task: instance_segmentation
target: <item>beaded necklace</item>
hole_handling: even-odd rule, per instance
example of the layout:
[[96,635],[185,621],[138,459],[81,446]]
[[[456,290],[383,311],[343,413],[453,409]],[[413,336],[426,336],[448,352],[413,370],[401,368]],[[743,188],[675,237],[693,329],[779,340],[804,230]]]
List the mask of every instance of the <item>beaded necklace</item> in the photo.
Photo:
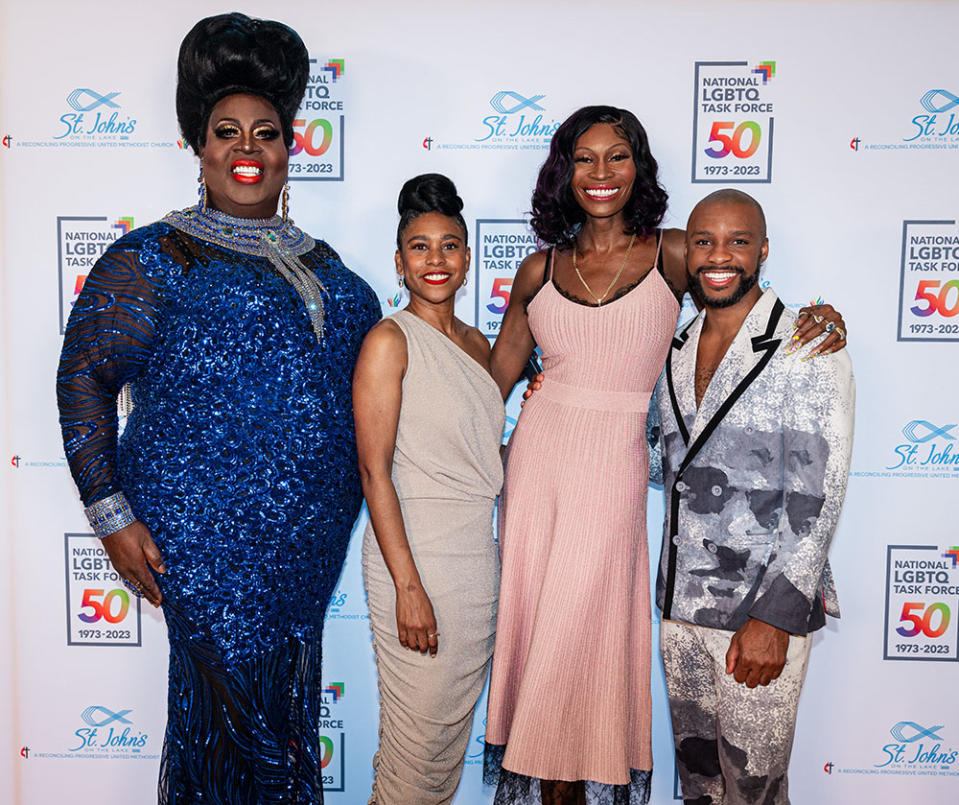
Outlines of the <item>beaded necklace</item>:
[[323,337],[324,317],[323,294],[329,294],[314,272],[304,266],[297,257],[315,248],[315,241],[291,222],[276,215],[266,219],[238,218],[207,207],[196,206],[171,212],[163,218],[164,222],[196,238],[242,253],[267,258],[280,276],[292,286],[305,304],[317,341],[321,342]]

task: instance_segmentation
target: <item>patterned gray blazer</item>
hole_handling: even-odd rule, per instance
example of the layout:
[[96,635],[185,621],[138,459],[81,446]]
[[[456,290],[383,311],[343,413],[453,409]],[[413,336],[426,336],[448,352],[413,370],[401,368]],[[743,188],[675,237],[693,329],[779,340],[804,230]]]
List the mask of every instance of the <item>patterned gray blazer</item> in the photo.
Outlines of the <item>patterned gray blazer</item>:
[[751,616],[800,636],[821,627],[827,614],[839,617],[838,604],[826,556],[843,502],[851,453],[854,416],[854,380],[847,350],[802,362],[809,348],[788,355],[781,346],[791,338],[795,317],[769,288],[752,309],[711,380],[697,412],[694,386],[698,343],[705,313],[701,314],[675,338],[668,357],[659,400],[667,516],[657,584],[657,601],[664,618],[735,631]]

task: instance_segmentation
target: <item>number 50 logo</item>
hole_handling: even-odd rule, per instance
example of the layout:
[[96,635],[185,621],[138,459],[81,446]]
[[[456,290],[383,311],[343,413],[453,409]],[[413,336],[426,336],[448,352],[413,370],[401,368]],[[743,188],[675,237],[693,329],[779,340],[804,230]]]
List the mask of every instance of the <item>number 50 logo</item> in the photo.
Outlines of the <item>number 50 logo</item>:
[[322,156],[328,151],[333,137],[333,127],[329,120],[323,119],[316,119],[308,122],[304,119],[295,119],[293,123],[294,135],[294,145],[290,152],[291,157],[303,152],[312,157]]
[[344,132],[345,128],[344,115],[337,118],[296,118],[293,122],[293,134],[294,142],[290,152],[289,181],[342,181],[344,177]]
[[[718,142],[721,147],[711,147],[704,150],[706,154],[715,159],[723,158],[732,153],[735,158],[744,159],[751,157],[758,150],[762,136],[761,126],[755,121],[743,121],[738,126],[732,121],[714,121],[709,137],[709,143]],[[745,147],[743,144],[747,132],[751,135]],[[731,135],[725,132],[735,127]]]

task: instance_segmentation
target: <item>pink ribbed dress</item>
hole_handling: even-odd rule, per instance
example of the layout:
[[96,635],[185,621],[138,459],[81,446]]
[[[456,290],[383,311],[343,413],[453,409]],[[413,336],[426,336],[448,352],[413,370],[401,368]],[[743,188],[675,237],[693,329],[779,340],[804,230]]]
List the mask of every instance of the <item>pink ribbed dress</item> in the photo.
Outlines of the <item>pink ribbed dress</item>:
[[525,406],[510,441],[500,513],[501,585],[486,734],[487,744],[506,745],[503,768],[539,779],[588,780],[617,785],[630,784],[630,769],[651,770],[650,609],[646,506],[649,467],[645,428],[649,399],[663,367],[679,313],[678,302],[655,266],[635,289],[597,308],[579,304],[561,295],[549,280],[528,305],[529,326],[542,351],[546,380]]

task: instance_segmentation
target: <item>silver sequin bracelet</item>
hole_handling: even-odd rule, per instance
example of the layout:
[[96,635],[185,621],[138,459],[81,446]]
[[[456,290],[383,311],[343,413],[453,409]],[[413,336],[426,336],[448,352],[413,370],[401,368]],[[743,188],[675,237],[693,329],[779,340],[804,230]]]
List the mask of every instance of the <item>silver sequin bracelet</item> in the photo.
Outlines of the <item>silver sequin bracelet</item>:
[[137,521],[130,506],[122,492],[118,492],[95,503],[85,509],[86,516],[95,534],[102,539]]

